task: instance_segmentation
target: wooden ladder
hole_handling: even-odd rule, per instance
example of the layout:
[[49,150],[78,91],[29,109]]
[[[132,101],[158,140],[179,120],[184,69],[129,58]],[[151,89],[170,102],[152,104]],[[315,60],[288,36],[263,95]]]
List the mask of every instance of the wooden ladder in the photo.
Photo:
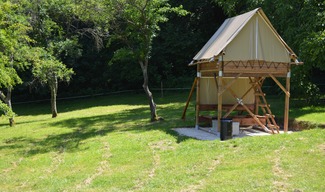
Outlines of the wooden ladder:
[[266,118],[267,125],[266,126],[271,129],[272,133],[274,133],[274,128],[279,134],[279,127],[276,122],[275,120],[275,116],[273,115],[269,105],[266,100],[265,95],[267,94],[263,93],[263,92],[261,88],[262,83],[258,83],[254,90],[255,92],[255,97],[256,103],[255,114],[258,115],[259,109],[260,107],[263,113],[263,114]]

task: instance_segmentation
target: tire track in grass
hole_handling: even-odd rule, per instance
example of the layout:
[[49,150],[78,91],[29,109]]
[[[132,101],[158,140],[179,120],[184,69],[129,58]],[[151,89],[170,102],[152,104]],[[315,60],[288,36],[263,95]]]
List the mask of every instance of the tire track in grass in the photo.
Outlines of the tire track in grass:
[[11,164],[12,166],[8,168],[3,170],[3,172],[2,170],[3,174],[6,174],[12,171],[17,168],[24,159],[25,158],[20,157],[22,158],[20,158],[16,161],[11,162]]
[[102,156],[103,161],[100,162],[97,168],[95,173],[91,175],[75,187],[77,191],[78,191],[87,187],[92,183],[94,179],[101,175],[106,171],[110,170],[110,167],[107,159],[111,157],[112,156],[109,145],[107,142],[103,142],[104,146],[103,148],[104,152]]
[[56,171],[59,167],[64,161],[65,147],[61,146],[58,152],[56,152],[52,158],[52,163],[50,167],[45,171],[50,174],[51,174]]
[[287,191],[289,190],[289,186],[288,179],[292,176],[288,174],[281,168],[281,162],[280,153],[285,150],[285,147],[281,147],[280,149],[276,150],[275,151],[275,157],[273,161],[274,164],[272,168],[273,175],[276,176],[277,179],[273,182],[273,185],[275,189],[275,191]]
[[171,145],[172,143],[172,141],[164,140],[160,140],[162,141],[153,142],[148,144],[152,152],[153,165],[149,172],[148,170],[147,178],[145,179],[138,179],[137,183],[132,189],[132,191],[135,191],[143,189],[156,175],[156,171],[158,167],[159,167],[161,163],[161,159],[159,153],[159,151],[174,150],[175,150],[175,147]]
[[[9,173],[19,167],[19,166],[24,159],[23,157],[20,157],[18,160],[10,162],[11,166],[2,170],[2,175],[5,174]],[[19,141],[23,141],[25,140],[19,137],[15,138],[12,138],[4,140],[4,144],[9,145],[9,146],[15,142]],[[25,154],[29,154],[27,153],[32,149],[25,149],[24,152]]]
[[321,153],[322,151],[324,155],[325,153],[325,143],[321,144],[317,147],[321,150]]
[[218,158],[214,159],[213,159],[211,164],[208,168],[208,170],[204,177],[200,180],[199,180],[197,184],[190,185],[186,188],[181,190],[181,192],[193,192],[201,190],[203,190],[204,187],[206,182],[206,178],[210,178],[209,177],[211,174],[216,168],[220,163],[221,165],[221,160]]

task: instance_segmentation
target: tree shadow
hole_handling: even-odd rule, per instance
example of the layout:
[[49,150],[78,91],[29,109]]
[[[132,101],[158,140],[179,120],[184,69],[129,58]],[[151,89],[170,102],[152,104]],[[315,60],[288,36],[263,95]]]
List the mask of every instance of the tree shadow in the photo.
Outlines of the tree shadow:
[[323,107],[310,107],[306,108],[294,108],[290,109],[290,112],[291,118],[295,118],[294,119],[308,114],[315,113],[325,113],[325,108]]

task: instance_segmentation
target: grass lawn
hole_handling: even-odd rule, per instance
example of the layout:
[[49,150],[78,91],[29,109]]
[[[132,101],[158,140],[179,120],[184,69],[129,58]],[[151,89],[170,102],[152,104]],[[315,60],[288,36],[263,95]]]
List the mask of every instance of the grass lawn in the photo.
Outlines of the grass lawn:
[[[15,112],[20,115],[16,117],[16,126],[11,128],[4,117],[0,118],[0,191],[325,191],[325,129],[316,128],[309,130],[287,134],[258,137],[249,137],[224,141],[202,141],[177,135],[171,128],[190,126],[194,125],[194,108],[192,102],[189,107],[186,122],[180,119],[188,93],[166,93],[162,99],[156,94],[156,102],[158,106],[158,112],[165,120],[161,122],[149,123],[150,113],[144,95],[140,94],[124,94],[58,102],[59,117],[51,119],[50,103],[26,104],[14,105]],[[300,108],[291,108],[291,117],[325,124],[325,107],[314,107]],[[275,104],[276,108],[282,104]]]

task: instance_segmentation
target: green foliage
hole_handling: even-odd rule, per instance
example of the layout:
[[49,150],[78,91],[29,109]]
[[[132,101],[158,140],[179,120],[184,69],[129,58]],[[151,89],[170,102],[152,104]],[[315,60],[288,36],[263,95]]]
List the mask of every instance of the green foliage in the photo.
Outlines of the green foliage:
[[35,55],[33,60],[34,64],[32,71],[33,76],[43,84],[47,84],[53,90],[58,88],[58,81],[62,81],[69,82],[74,73],[72,69],[67,67],[64,62],[74,60],[82,55],[82,50],[79,44],[78,34],[73,25],[76,20],[75,15],[74,3],[71,1],[61,1],[45,0],[40,2],[32,1],[26,9],[31,17],[31,24],[33,29],[30,35],[35,39],[34,46],[35,46],[34,51]]
[[[168,21],[167,14],[173,12],[179,15],[185,15],[188,13],[181,6],[177,7],[171,7],[167,0],[116,0],[111,1],[113,12],[115,17],[112,25],[114,32],[113,38],[121,41],[125,45],[122,49],[116,56],[119,57],[122,55],[124,57],[126,53],[132,57],[137,61],[144,61],[149,59],[152,46],[153,38],[157,36],[157,34],[160,29],[159,24],[163,23]],[[121,51],[124,54],[120,54]]]
[[50,85],[52,84],[57,80],[68,82],[70,81],[72,76],[74,73],[72,69],[71,68],[67,68],[64,64],[50,55],[44,55],[46,56],[42,56],[38,61],[37,60],[33,68],[33,74],[41,83]]
[[12,118],[16,115],[8,105],[4,103],[0,100],[0,112],[2,111],[6,117],[11,118]]
[[[1,60],[1,58],[0,59],[0,88],[6,88],[11,87],[18,84],[22,83],[22,81],[18,75],[16,70],[12,67],[7,67],[5,64],[9,62]],[[0,57],[1,57],[1,53],[0,52]]]
[[24,69],[28,64],[28,57],[29,44],[32,40],[29,38],[28,33],[31,29],[27,21],[27,18],[21,12],[21,11],[17,5],[10,2],[2,2],[1,0],[0,5],[0,67],[1,71],[0,82],[0,87],[13,87],[18,84],[22,83],[22,81],[18,75],[16,69]]
[[218,7],[213,3],[208,0],[198,1],[183,1],[174,0],[170,1],[172,7],[183,5],[183,8],[189,12],[186,16],[179,17],[177,14],[173,13],[168,14],[169,21],[160,25],[161,30],[153,42],[152,51],[150,61],[152,70],[158,74],[150,76],[152,83],[156,86],[160,86],[160,82],[163,81],[165,87],[190,87],[196,74],[196,68],[188,66],[193,57],[204,45],[215,32],[222,23],[226,17],[225,16],[222,9]]
[[[226,17],[233,16],[253,9],[257,7],[262,7],[274,26],[283,38],[305,64],[294,68],[303,68],[296,71],[304,71],[304,75],[292,77],[292,95],[314,99],[318,89],[312,83],[315,70],[324,70],[324,11],[324,2],[317,0],[294,0],[290,1],[274,0],[202,0],[198,1],[158,0],[20,0],[5,1],[1,0],[0,5],[0,85],[2,89],[12,85],[20,100],[46,97],[46,91],[41,88],[36,91],[30,87],[38,87],[29,82],[33,82],[31,71],[27,70],[38,56],[39,52],[30,47],[39,47],[45,49],[51,60],[58,60],[74,70],[77,74],[67,87],[63,84],[61,94],[89,94],[115,90],[138,89],[143,80],[141,68],[139,68],[139,60],[147,60],[150,65],[148,72],[151,87],[160,87],[161,80],[166,87],[189,87],[195,75],[195,68],[186,66],[192,58],[218,28]],[[322,84],[321,73],[317,73],[320,85]],[[84,85],[84,89],[80,89],[80,84]]]
[[[75,42],[67,40],[62,42],[62,41],[55,44],[50,43],[49,48],[48,46],[49,51],[41,48],[34,48],[35,52],[34,65],[32,71],[33,76],[41,83],[49,86],[51,90],[55,90],[57,93],[58,85],[58,81],[70,82],[71,79],[74,72],[72,68],[68,68],[64,63],[57,59],[61,53],[67,54],[71,50],[67,49],[70,45]],[[74,51],[74,47],[71,49]]]
[[11,118],[10,122],[13,122],[14,113],[11,108],[11,92],[14,87],[18,84],[23,83],[17,71],[26,69],[29,66],[30,62],[29,63],[30,55],[29,57],[30,44],[32,40],[28,35],[31,29],[31,28],[28,22],[28,18],[23,14],[20,6],[10,1],[0,1],[0,89],[4,89],[6,89],[8,92],[7,96],[4,96],[2,90],[0,90],[0,94],[2,94],[0,101],[0,111],[3,111],[7,117]]
[[292,73],[293,73],[292,84],[291,89],[291,93],[295,96],[293,97],[305,100],[305,105],[316,105],[320,103],[320,99],[321,95],[317,86],[309,80],[308,81],[309,77],[310,70],[308,70],[308,67],[302,66],[302,67],[294,69]]
[[[325,25],[323,31],[315,32],[310,33],[304,40],[302,43],[303,49],[301,49],[301,53],[304,58],[304,62],[308,64],[313,64],[314,67],[319,69],[325,71],[325,56],[324,58],[325,52]],[[325,19],[324,22],[325,24]]]

